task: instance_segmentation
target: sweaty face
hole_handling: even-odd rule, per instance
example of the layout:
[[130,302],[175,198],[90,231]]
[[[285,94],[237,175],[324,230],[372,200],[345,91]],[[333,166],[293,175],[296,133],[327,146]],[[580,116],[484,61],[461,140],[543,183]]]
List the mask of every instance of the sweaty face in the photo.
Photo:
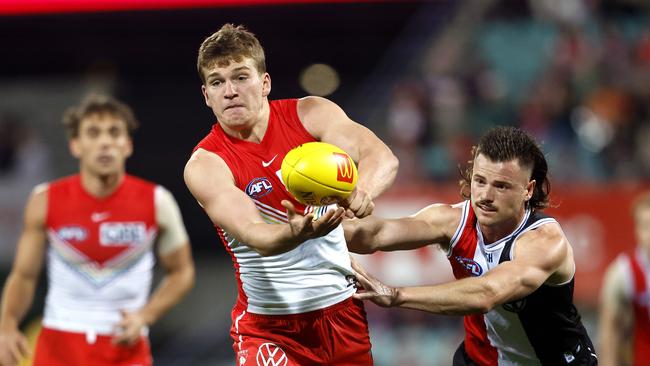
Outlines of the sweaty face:
[[635,215],[635,220],[636,232],[638,244],[650,251],[650,207],[646,206],[644,207],[639,207]]
[[232,62],[226,66],[214,65],[203,70],[206,77],[206,82],[202,89],[206,104],[211,108],[216,117],[226,131],[235,133],[251,128],[262,118],[264,102],[270,91],[270,78],[267,73],[259,74],[253,60],[245,57],[241,62]]
[[70,141],[71,153],[80,160],[80,167],[82,171],[99,176],[107,176],[124,172],[126,159],[132,154],[132,142],[127,129],[127,125],[125,121],[107,113],[101,114],[93,114],[86,117],[80,123],[78,136]]
[[482,229],[489,229],[506,235],[515,229],[524,215],[526,202],[533,193],[535,182],[530,180],[531,168],[521,166],[517,159],[505,162],[493,162],[480,153],[474,161],[471,185],[471,196],[472,206]]

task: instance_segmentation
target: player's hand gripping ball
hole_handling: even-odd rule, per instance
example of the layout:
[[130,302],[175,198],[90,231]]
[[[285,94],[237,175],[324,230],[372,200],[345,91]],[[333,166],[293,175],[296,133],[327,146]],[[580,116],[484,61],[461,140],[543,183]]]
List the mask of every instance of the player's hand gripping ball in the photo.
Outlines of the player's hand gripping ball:
[[289,151],[283,160],[281,167],[282,179],[290,193],[300,202],[304,204],[318,206],[336,203],[348,197],[356,186],[358,175],[356,165],[350,156],[343,150],[334,145],[322,142],[310,142],[301,145]]

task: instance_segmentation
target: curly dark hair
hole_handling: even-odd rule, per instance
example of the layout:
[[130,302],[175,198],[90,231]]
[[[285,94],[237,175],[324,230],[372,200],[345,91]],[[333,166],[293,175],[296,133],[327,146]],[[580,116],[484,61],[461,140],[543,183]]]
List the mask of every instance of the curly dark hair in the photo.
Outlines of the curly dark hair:
[[532,167],[531,179],[537,182],[532,196],[527,203],[528,207],[535,209],[542,209],[549,206],[550,181],[547,176],[548,170],[548,165],[544,155],[538,143],[524,131],[518,128],[500,126],[491,129],[483,135],[478,144],[471,148],[471,160],[467,161],[467,166],[464,170],[459,166],[461,177],[461,195],[466,199],[470,199],[470,188],[473,171],[473,165],[476,157],[481,154],[494,162],[504,162],[517,159],[522,166]]
[[90,94],[82,100],[79,105],[70,107],[65,111],[63,118],[63,123],[65,127],[68,138],[74,138],[78,137],[80,124],[83,119],[91,115],[100,114],[109,114],[125,121],[129,135],[132,136],[135,130],[138,128],[139,124],[131,108],[126,104],[109,95],[97,94]]

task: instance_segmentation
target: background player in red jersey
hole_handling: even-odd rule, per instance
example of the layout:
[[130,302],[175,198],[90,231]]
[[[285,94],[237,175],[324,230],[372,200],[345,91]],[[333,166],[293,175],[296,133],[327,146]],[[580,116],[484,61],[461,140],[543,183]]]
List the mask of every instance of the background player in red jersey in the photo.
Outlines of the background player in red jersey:
[[396,174],[397,160],[387,146],[368,129],[352,121],[337,104],[320,97],[268,101],[272,81],[266,70],[264,52],[257,38],[243,27],[227,24],[206,39],[199,49],[198,66],[205,102],[212,110],[217,119],[210,132],[197,146],[186,166],[185,179],[188,187],[217,228],[227,250],[233,256],[239,287],[239,296],[232,313],[231,335],[238,365],[261,364],[266,361],[286,365],[345,364],[366,365],[372,363],[367,325],[362,303],[351,299],[354,290],[347,279],[352,272],[346,244],[340,224],[344,212],[342,208],[317,209],[299,204],[287,191],[280,178],[280,166],[287,152],[300,144],[313,141],[324,141],[343,148],[358,164],[359,179],[356,189],[344,204],[350,216],[364,217],[372,212],[374,198],[390,186]]
[[[150,365],[152,361],[147,336],[148,326],[152,324],[182,298],[193,285],[194,269],[189,242],[177,205],[171,194],[162,187],[126,174],[125,162],[132,152],[131,134],[138,124],[130,108],[121,102],[105,96],[90,96],[78,106],[69,109],[64,118],[71,154],[79,160],[79,174],[37,186],[33,191],[26,205],[23,231],[19,241],[13,267],[4,288],[0,321],[0,364],[7,366],[14,365],[28,353],[26,339],[17,327],[31,304],[37,280],[47,252],[48,278],[49,282],[42,328],[34,357],[34,365]],[[154,262],[154,241],[156,254],[165,272],[164,279],[148,299]]]
[[411,217],[385,220],[374,217],[345,221],[346,235],[351,250],[359,252],[402,250],[437,244],[446,252],[457,281],[434,286],[395,288],[382,284],[356,264],[357,278],[364,289],[354,296],[359,299],[368,299],[382,306],[396,306],[442,314],[464,314],[465,340],[454,356],[453,365],[592,365],[598,363],[592,345],[573,302],[573,292],[575,265],[571,246],[557,222],[540,211],[548,204],[549,183],[547,177],[547,163],[537,143],[523,131],[515,128],[498,127],[487,132],[472,151],[470,166],[463,178],[462,192],[467,201],[455,205],[441,204],[430,205]]
[[601,364],[607,366],[632,365],[638,366],[645,365],[650,365],[650,208],[650,193],[645,193],[637,198],[633,206],[633,211],[637,241],[637,246],[633,253],[622,253],[615,261],[611,263],[606,273],[601,295],[601,303],[599,324],[600,328],[600,348]]

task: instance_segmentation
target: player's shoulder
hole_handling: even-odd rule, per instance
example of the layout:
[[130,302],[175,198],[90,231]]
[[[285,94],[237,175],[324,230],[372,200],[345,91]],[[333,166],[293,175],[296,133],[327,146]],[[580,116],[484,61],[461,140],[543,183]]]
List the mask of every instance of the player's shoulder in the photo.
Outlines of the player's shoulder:
[[219,169],[217,170],[225,169],[230,170],[230,169],[224,158],[220,155],[212,151],[207,150],[202,148],[197,148],[190,157],[185,166],[185,171],[186,173],[190,172],[208,170]]
[[562,240],[566,241],[566,237],[559,223],[553,219],[544,222],[540,222],[539,226],[536,226],[531,229],[526,231],[521,234],[518,240],[524,239],[525,240]]
[[307,96],[297,99],[298,111],[307,111],[314,108],[330,108],[337,107],[337,104],[330,100],[326,98],[318,96]]
[[198,189],[204,189],[211,190],[217,184],[224,182],[233,183],[235,180],[234,175],[230,167],[222,157],[209,151],[201,149],[197,149],[192,155],[186,164],[184,170],[184,179],[191,191]]
[[32,198],[41,199],[46,199],[50,189],[51,183],[52,182],[43,182],[33,187],[30,195]]

